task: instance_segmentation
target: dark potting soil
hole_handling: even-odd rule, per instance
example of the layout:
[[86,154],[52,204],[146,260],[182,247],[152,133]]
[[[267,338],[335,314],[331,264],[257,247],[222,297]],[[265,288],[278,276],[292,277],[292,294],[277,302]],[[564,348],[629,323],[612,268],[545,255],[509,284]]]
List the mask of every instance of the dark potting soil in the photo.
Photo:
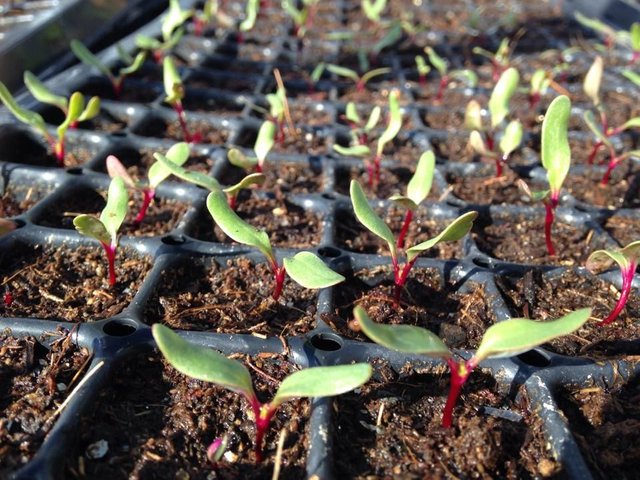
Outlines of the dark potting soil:
[[[282,431],[286,431],[280,479],[304,479],[308,437],[309,401],[303,398],[283,403],[273,418],[264,443],[264,462],[257,464],[254,457],[255,431],[251,411],[245,397],[209,383],[188,378],[166,364],[157,353],[139,356],[121,365],[110,389],[103,391],[92,413],[85,415],[80,422],[78,448],[67,460],[65,478],[106,480],[119,479],[149,480],[163,478],[202,480],[214,478],[227,479],[271,479],[278,439]],[[254,357],[237,356],[237,360],[253,366],[249,368],[257,394],[262,401],[270,400],[284,377],[296,369],[280,356],[265,354]],[[226,434],[229,439],[227,453],[214,469],[205,452],[210,443]],[[92,445],[105,440],[109,447],[104,455],[96,459]]]
[[7,218],[23,214],[40,200],[48,193],[50,189],[46,187],[36,185],[10,184],[6,191],[0,197],[0,218]]
[[9,336],[8,332],[3,332],[0,336],[0,424],[0,477],[7,478],[13,472],[21,467],[33,457],[54,423],[57,410],[76,384],[89,358],[88,351],[74,347],[71,335],[64,335],[60,331],[60,337],[53,342],[50,351],[42,346],[34,337],[16,338]]
[[[493,176],[489,175],[485,176],[466,176],[450,174],[447,175],[447,182],[451,185],[453,195],[462,200],[469,203],[478,205],[517,204],[526,204],[530,203],[528,198],[520,189],[517,184],[517,180],[521,178],[514,172],[507,167],[503,171],[503,175],[499,177],[495,177],[495,167],[489,165],[486,170],[493,172]],[[533,185],[529,185],[532,190],[538,190]]]
[[610,284],[591,274],[579,275],[571,269],[554,278],[543,278],[537,271],[533,270],[514,281],[504,277],[498,277],[498,284],[503,290],[515,317],[525,317],[543,321],[555,319],[581,308],[593,307],[593,317],[582,327],[572,334],[555,339],[543,346],[547,349],[565,355],[601,358],[620,357],[640,355],[640,324],[637,320],[640,315],[640,299],[632,293],[622,313],[613,323],[607,326],[602,326],[597,322],[606,318],[613,308],[619,295],[617,289]]
[[[291,193],[295,194],[310,193],[316,193],[322,191],[323,187],[323,176],[322,167],[319,162],[313,163],[294,163],[288,162],[278,159],[270,159],[263,167],[263,173],[266,177],[265,183],[259,188],[265,191],[286,194]],[[221,184],[228,186],[234,185],[243,179],[248,174],[243,169],[229,165],[219,179]]]
[[[408,367],[399,374],[382,365],[379,378],[368,383],[360,389],[357,395],[349,393],[336,398],[336,428],[334,438],[336,455],[336,478],[365,479],[375,478],[432,479],[465,478],[491,479],[495,478],[510,479],[552,477],[560,472],[562,466],[554,460],[545,440],[540,419],[529,408],[525,400],[517,403],[500,393],[491,377],[478,370],[470,376],[454,411],[453,428],[447,429],[440,427],[449,381],[445,367],[416,372]],[[515,421],[488,413],[486,408],[515,414],[522,417]]]
[[65,246],[51,248],[20,246],[12,250],[7,250],[0,257],[1,284],[9,291],[13,299],[9,306],[4,301],[0,307],[0,317],[31,317],[43,319],[57,319],[74,322],[83,321],[91,321],[110,317],[119,313],[129,304],[139,288],[147,272],[151,267],[150,259],[143,257],[131,250],[119,247],[116,259],[116,285],[111,289],[108,284],[108,271],[106,257],[101,246],[96,242],[95,247],[76,247],[72,249]]
[[593,240],[593,231],[579,229],[561,222],[556,218],[552,226],[552,240],[556,255],[550,257],[546,248],[544,233],[544,212],[540,212],[540,219],[530,220],[523,216],[501,223],[492,224],[482,228],[475,229],[472,235],[481,251],[498,259],[506,261],[526,264],[547,265],[583,265],[590,253],[599,248],[603,248],[602,240]]
[[273,274],[267,264],[262,263],[255,265],[247,259],[229,260],[225,267],[214,262],[209,266],[196,259],[186,265],[186,261],[174,270],[163,272],[163,280],[145,309],[145,321],[150,324],[160,322],[176,329],[211,331],[226,333],[251,333],[261,335],[298,335],[308,332],[315,326],[316,291],[303,288],[287,277],[281,298],[276,303],[271,296],[275,283]]
[[587,172],[583,175],[569,175],[564,184],[569,192],[577,199],[581,201],[592,205],[611,209],[618,208],[635,208],[640,206],[640,201],[638,198],[638,185],[633,183],[637,173],[629,173],[628,165],[623,164],[615,168],[612,173],[609,182],[605,185],[601,184],[602,177],[602,173],[597,173],[593,171]]
[[591,468],[591,472],[596,479],[638,479],[638,462],[640,458],[640,411],[638,407],[638,400],[640,389],[637,378],[624,385],[609,389],[597,386],[573,389],[564,388],[556,398],[558,404],[568,419],[568,425],[582,452],[583,456]]
[[[413,175],[412,170],[406,167],[394,168],[386,168],[383,166],[380,170],[380,176],[379,180],[375,179],[375,174],[371,185],[368,171],[364,168],[338,168],[336,172],[335,189],[338,193],[348,196],[350,195],[350,186],[351,180],[357,180],[363,188],[368,196],[372,198],[386,199],[395,194],[406,194],[406,185]],[[432,185],[432,189],[429,198],[433,199],[437,199],[438,190],[436,185]]]
[[640,219],[636,219],[619,216],[614,216],[607,219],[604,224],[605,230],[618,242],[621,247],[623,247],[634,241],[640,239]]
[[[336,217],[336,241],[337,245],[348,250],[360,253],[370,253],[386,255],[390,255],[388,246],[385,241],[371,232],[362,225],[352,213],[344,210],[338,210]],[[429,212],[423,207],[419,207],[414,216],[406,236],[405,248],[411,247],[438,235],[451,222],[444,219],[435,219],[429,218]],[[422,253],[421,256],[445,259],[459,258],[463,256],[462,241],[456,242],[443,242]],[[396,239],[402,227],[405,216],[405,211],[392,205],[386,213],[379,210],[377,211],[394,234]]]
[[478,285],[469,293],[459,292],[455,285],[448,283],[443,285],[439,273],[434,270],[413,268],[403,290],[399,306],[394,304],[395,285],[393,281],[391,267],[383,267],[364,270],[351,277],[337,289],[335,299],[336,315],[322,318],[344,336],[369,341],[365,335],[357,332],[357,327],[353,323],[353,308],[357,305],[361,305],[375,322],[387,324],[406,324],[419,326],[430,330],[439,335],[450,348],[476,349],[486,328],[495,322],[491,307],[491,300],[485,297],[484,288]]
[[[154,137],[179,141],[186,141],[183,131],[177,119],[174,121],[168,122],[160,118],[154,118],[142,124],[142,125],[135,133],[147,137]],[[226,143],[229,136],[229,131],[221,129],[203,120],[192,120],[187,117],[187,129],[190,135],[194,137],[199,136],[198,143],[217,145],[221,146]]]

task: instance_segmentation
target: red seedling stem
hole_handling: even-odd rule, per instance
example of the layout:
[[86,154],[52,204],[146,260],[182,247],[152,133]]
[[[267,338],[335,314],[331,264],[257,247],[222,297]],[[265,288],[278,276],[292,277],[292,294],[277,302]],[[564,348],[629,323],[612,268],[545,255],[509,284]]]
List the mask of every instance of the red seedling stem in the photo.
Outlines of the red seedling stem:
[[496,174],[496,178],[502,177],[503,175],[503,163],[506,163],[508,157],[509,156],[505,155],[501,157],[497,156],[495,158]]
[[545,240],[547,251],[550,256],[555,256],[555,251],[552,243],[551,234],[551,230],[554,219],[554,210],[558,203],[558,199],[552,195],[551,199],[548,201],[544,201],[545,209],[545,222],[544,226]]
[[417,257],[412,260],[406,263],[400,271],[398,263],[394,261],[394,275],[395,279],[394,302],[397,306],[400,302],[401,293],[410,272],[417,259]]
[[199,134],[197,133],[193,135],[190,134],[187,127],[186,117],[183,106],[181,101],[176,101],[173,106],[173,107],[177,114],[181,129],[183,133],[184,139],[187,143],[196,143],[200,142],[201,138]]
[[404,222],[401,228],[396,244],[397,248],[404,248],[405,240],[407,233],[413,217],[413,210],[407,210],[405,217]]
[[607,165],[607,169],[601,181],[601,185],[608,185],[610,178],[612,172],[619,162],[619,157],[615,153],[613,146],[610,146],[610,157],[609,161]]
[[114,287],[116,282],[115,264],[116,250],[115,246],[104,242],[101,242],[106,254],[108,262],[109,278],[109,283],[110,287]]
[[443,413],[442,424],[443,428],[450,428],[452,425],[453,411],[461,390],[469,376],[476,366],[476,362],[473,356],[470,360],[458,362],[452,358],[447,359],[451,374],[450,379],[450,389]]
[[534,92],[536,93],[529,94],[529,106],[530,110],[535,110],[541,99],[541,95],[540,92]]
[[58,166],[63,167],[64,165],[65,151],[65,147],[64,142],[63,140],[59,140],[55,141],[54,139],[54,150]]
[[227,195],[227,198],[229,206],[232,210],[235,210],[237,205],[237,195]]
[[255,449],[256,460],[258,463],[262,462],[263,458],[262,444],[264,436],[269,426],[271,420],[276,410],[269,404],[261,404],[257,398],[247,397],[252,409],[255,419],[256,432]]
[[628,266],[621,269],[622,281],[622,289],[621,294],[614,308],[607,318],[599,323],[600,326],[604,326],[608,325],[614,321],[622,311],[626,304],[630,295],[634,274],[637,266],[637,262],[629,262]]
[[440,78],[439,86],[435,101],[437,103],[441,103],[443,100],[444,92],[446,89],[449,82],[450,77],[447,75],[445,75]]
[[595,158],[596,155],[599,150],[604,144],[603,140],[598,140],[593,146],[589,156],[588,159],[588,165],[593,165]]
[[640,51],[633,51],[632,56],[630,60],[629,65],[635,65],[640,59]]
[[149,207],[155,196],[155,190],[150,188],[145,188],[143,191],[143,203],[138,214],[134,220],[135,225],[139,225],[143,222]]
[[276,301],[278,300],[281,294],[283,289],[286,271],[285,266],[279,266],[276,261],[271,262],[271,267],[275,277],[275,285],[274,290],[272,294],[272,298]]
[[6,288],[5,291],[3,298],[4,305],[7,307],[9,307],[11,306],[13,302],[13,298],[12,293],[8,290],[10,289]]

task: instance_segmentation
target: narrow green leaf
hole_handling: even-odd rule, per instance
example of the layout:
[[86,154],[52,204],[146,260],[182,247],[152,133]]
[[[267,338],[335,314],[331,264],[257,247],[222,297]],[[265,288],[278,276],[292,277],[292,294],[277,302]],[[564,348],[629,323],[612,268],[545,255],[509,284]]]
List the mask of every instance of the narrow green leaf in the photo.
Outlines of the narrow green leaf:
[[283,261],[287,274],[297,283],[306,288],[313,289],[329,287],[345,280],[345,278],[328,267],[321,259],[311,252],[301,252],[292,257],[285,258]]
[[104,225],[100,220],[92,216],[84,214],[82,214],[74,218],[73,223],[75,228],[80,234],[97,240],[108,245],[111,243],[111,238]]
[[145,61],[147,56],[147,51],[140,51],[136,56],[129,65],[128,67],[121,68],[119,71],[119,76],[122,77],[133,74],[141,68]]
[[163,20],[161,28],[163,39],[166,41],[170,39],[173,33],[177,28],[182,26],[193,14],[193,10],[182,10],[179,0],[170,0],[169,9],[168,13]]
[[637,86],[640,87],[640,74],[637,73],[630,70],[625,70],[621,72],[623,76],[629,80]]
[[62,140],[71,124],[79,119],[85,107],[84,96],[79,92],[74,92],[71,96],[69,100],[68,108],[65,119],[61,125],[57,129],[57,134],[59,139]]
[[64,96],[56,95],[50,90],[33,74],[29,71],[25,71],[23,77],[25,85],[34,97],[39,101],[43,103],[56,106],[65,112],[67,108],[67,100]]
[[45,123],[41,115],[37,113],[23,108],[19,106],[7,88],[4,83],[0,82],[0,99],[9,111],[20,121],[32,126],[42,132],[45,136],[48,135]]
[[465,111],[464,125],[467,130],[473,130],[482,131],[482,109],[478,101],[474,100],[470,100],[467,105]]
[[381,135],[377,143],[377,154],[378,156],[382,155],[385,145],[396,137],[402,126],[402,114],[400,108],[399,100],[400,94],[399,90],[393,89],[389,95],[389,122],[386,129]]
[[425,76],[429,73],[431,69],[429,65],[427,65],[425,59],[420,55],[416,55],[415,58],[416,69],[421,76]]
[[134,60],[132,56],[124,49],[120,43],[116,43],[116,50],[121,61],[126,64],[131,64]]
[[156,39],[148,36],[142,35],[137,35],[135,38],[135,43],[138,48],[145,50],[157,50],[161,48],[163,44]]
[[509,155],[520,146],[523,134],[523,130],[522,125],[519,120],[512,120],[507,126],[500,141],[499,147],[502,152],[505,156]]
[[603,22],[597,19],[585,16],[585,15],[577,11],[574,14],[575,19],[584,26],[593,30],[601,33],[606,36],[615,37],[615,30]]
[[105,207],[101,213],[100,219],[111,239],[111,243],[115,244],[117,233],[119,229],[126,217],[128,205],[128,193],[125,186],[124,180],[120,177],[116,177],[111,180],[108,192],[107,201]]
[[424,49],[425,52],[428,56],[430,63],[434,66],[441,76],[445,76],[447,74],[448,68],[447,62],[440,56],[437,53],[433,48],[429,46]]
[[531,89],[530,88],[531,93],[536,93],[540,94],[546,89],[549,83],[546,71],[542,69],[537,69],[532,76],[530,81]]
[[311,74],[311,79],[314,84],[317,83],[320,79],[327,65],[323,62],[321,62],[314,68]]
[[448,241],[457,241],[464,237],[471,229],[473,225],[473,221],[477,218],[479,212],[472,211],[458,217],[441,232],[440,234],[433,238],[412,247],[406,250],[407,262],[412,260],[423,252],[435,246],[440,243]]
[[72,51],[81,62],[89,66],[91,66],[97,69],[102,73],[109,78],[112,78],[113,76],[109,68],[80,41],[73,39],[70,43],[70,47]]
[[394,236],[390,229],[371,207],[369,204],[362,188],[356,180],[352,180],[350,187],[350,195],[355,215],[360,222],[370,231],[388,243],[392,258],[396,258],[396,249]]
[[375,106],[372,110],[367,122],[363,129],[366,132],[370,132],[377,124],[381,117],[382,111],[381,106]]
[[243,152],[238,149],[233,148],[228,151],[227,156],[229,163],[240,168],[247,170],[252,168],[258,164],[258,159],[253,157],[247,157]]
[[[148,172],[148,179],[150,187],[154,189],[163,181],[170,176],[173,171],[164,163],[158,161],[151,165]],[[175,165],[179,166],[183,165],[188,161],[190,152],[189,145],[184,142],[179,142],[170,147],[166,154],[168,161]],[[154,158],[158,159],[154,152]]]
[[391,68],[385,67],[376,69],[367,72],[362,76],[360,81],[364,85],[366,85],[371,79],[385,74],[391,72]]
[[275,257],[273,253],[269,238],[266,232],[257,230],[239,217],[229,206],[226,197],[222,191],[214,191],[207,196],[207,207],[215,222],[230,238],[239,243],[251,246],[257,248],[270,261],[274,261]]
[[327,64],[325,68],[332,73],[336,75],[344,77],[349,78],[357,82],[359,79],[357,72],[353,70],[333,64]]
[[631,47],[634,52],[640,51],[640,22],[634,22],[631,26],[630,31],[630,35]]
[[354,309],[354,315],[363,333],[377,344],[390,349],[405,353],[422,354],[446,359],[452,356],[448,348],[437,335],[426,329],[409,325],[386,325],[373,322],[362,307],[356,306]]
[[621,131],[627,130],[631,128],[640,128],[640,117],[635,117],[628,120],[620,127]]
[[582,326],[589,318],[591,314],[591,308],[585,308],[570,313],[556,320],[542,322],[520,318],[506,320],[496,323],[487,329],[477,350],[474,357],[478,362],[490,357],[507,357],[517,355],[558,337],[570,334]]
[[477,74],[473,70],[469,69],[456,69],[458,70],[453,70],[450,74],[451,77],[465,82],[468,87],[472,88],[476,88],[478,84],[479,79]]
[[254,151],[258,160],[258,165],[263,165],[264,162],[268,154],[275,142],[275,136],[277,128],[274,122],[267,120],[260,127],[254,147]]
[[600,99],[599,95],[603,73],[604,68],[602,56],[597,56],[586,74],[583,84],[583,89],[585,93],[592,101],[597,108],[600,104]]
[[204,173],[194,171],[190,171],[178,165],[160,153],[154,153],[154,158],[172,174],[190,183],[201,186],[211,191],[215,191],[220,190],[220,186],[216,179]]
[[95,117],[99,114],[101,106],[100,97],[95,96],[90,99],[85,108],[82,112],[77,119],[77,121],[81,122],[89,120]]
[[547,170],[547,174],[550,187],[552,193],[559,192],[570,167],[571,157],[571,153],[567,134],[568,124],[571,108],[571,103],[568,97],[564,96],[559,96],[553,100],[548,109],[544,118],[542,127],[541,150],[541,159],[543,167]]
[[504,71],[493,90],[488,104],[491,117],[491,122],[492,128],[496,127],[506,118],[509,113],[509,104],[510,100],[517,88],[519,80],[519,72],[512,67]]
[[230,195],[236,195],[240,190],[248,188],[253,185],[262,185],[266,180],[266,176],[261,173],[253,173],[246,176],[239,182],[234,185],[228,187],[223,189],[224,192]]
[[600,270],[609,266],[612,262],[616,262],[620,267],[621,269],[628,268],[630,262],[637,263],[640,256],[640,241],[635,241],[630,243],[622,249],[618,251],[601,250],[593,251],[587,260],[586,267],[590,270]]
[[334,144],[333,147],[334,150],[341,155],[346,156],[361,157],[365,157],[369,156],[371,152],[369,147],[366,145],[359,144],[348,147],[344,147],[338,144]]
[[602,130],[600,123],[596,120],[594,115],[592,111],[588,110],[583,113],[583,119],[588,128],[590,129],[597,139],[609,146],[612,144],[609,139]]
[[489,156],[494,152],[490,152],[487,148],[481,133],[476,130],[471,131],[468,144],[475,153],[482,156]]
[[248,0],[246,7],[245,14],[245,19],[241,23],[239,27],[241,32],[246,32],[250,30],[254,27],[257,17],[259,9],[260,0]]
[[[381,38],[375,43],[371,49],[371,52],[375,55],[379,54],[386,48],[391,47],[403,38],[403,31],[401,22],[397,21],[393,21],[391,28],[388,29],[382,38]],[[363,83],[365,83],[372,77],[366,78],[365,80],[363,76]]]
[[310,397],[314,398],[339,395],[350,391],[366,383],[372,375],[373,369],[368,363],[358,363],[354,364],[308,368],[296,372],[284,379],[271,403],[273,407],[291,399],[301,397]]
[[171,57],[169,56],[165,56],[163,62],[163,83],[166,96],[165,101],[170,104],[173,104],[181,100],[184,96],[184,90],[179,73]]
[[171,365],[180,372],[192,378],[213,383],[250,398],[255,398],[251,377],[248,371],[240,362],[230,359],[219,353],[209,348],[188,342],[163,324],[154,324],[152,328],[153,337],[160,351]]
[[433,151],[430,150],[423,153],[420,158],[414,174],[408,183],[407,188],[407,197],[410,198],[417,206],[429,195],[432,185],[435,168],[435,156]]
[[345,115],[346,119],[358,125],[361,123],[361,119],[358,113],[356,105],[354,102],[348,102],[345,109]]

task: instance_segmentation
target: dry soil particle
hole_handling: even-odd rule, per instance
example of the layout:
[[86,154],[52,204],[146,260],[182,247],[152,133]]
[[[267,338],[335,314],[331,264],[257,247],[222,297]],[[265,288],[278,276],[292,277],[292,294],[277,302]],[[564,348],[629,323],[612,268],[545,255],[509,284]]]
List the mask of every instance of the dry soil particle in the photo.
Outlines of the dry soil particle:
[[569,427],[591,469],[591,473],[598,479],[616,479],[625,480],[638,478],[638,462],[640,462],[640,410],[638,403],[640,388],[637,379],[627,384],[610,390],[595,386],[578,389],[564,389],[557,398],[558,403],[568,420]]
[[[364,479],[378,478],[431,479],[466,478],[491,479],[495,478],[512,479],[548,477],[560,471],[560,465],[555,462],[546,447],[539,418],[532,414],[525,402],[516,404],[497,391],[494,380],[480,371],[473,373],[464,388],[454,413],[454,426],[449,429],[442,429],[441,421],[449,380],[443,369],[419,372],[409,370],[399,375],[386,368],[379,379],[370,382],[361,388],[357,395],[351,393],[340,396],[335,400],[336,408],[335,451],[340,453],[336,458],[337,478]],[[521,421],[513,421],[491,415],[484,411],[486,407],[503,411],[510,410],[522,416]]]
[[[79,448],[67,461],[65,478],[107,480],[119,479],[148,480],[163,478],[175,478],[195,480],[226,479],[270,479],[273,471],[277,441],[281,431],[286,430],[280,479],[293,479],[304,478],[308,436],[309,401],[302,399],[286,402],[279,408],[271,423],[264,444],[265,460],[256,465],[253,449],[255,436],[252,413],[244,397],[209,383],[188,378],[168,366],[156,353],[137,357],[121,365],[110,389],[104,391],[92,413],[85,415],[79,428]],[[250,370],[256,391],[262,401],[270,400],[281,380],[296,369],[282,357],[263,355],[254,357],[238,356],[238,360],[253,366]],[[206,457],[207,446],[225,433],[229,436],[228,453],[215,470]],[[108,442],[108,451],[103,458],[91,458],[88,454],[91,445],[102,440]]]
[[145,309],[145,321],[150,324],[160,322],[177,329],[212,331],[226,333],[251,333],[269,335],[298,335],[308,332],[313,328],[316,309],[316,294],[314,290],[305,289],[287,278],[282,296],[277,303],[271,296],[274,285],[273,275],[268,265],[263,263],[255,265],[246,259],[228,260],[226,267],[213,262],[207,267],[202,260],[196,260],[188,265],[184,264],[174,270],[163,272],[162,282]]
[[66,246],[55,248],[44,248],[38,245],[32,247],[24,245],[10,251],[0,252],[1,285],[10,292],[13,299],[10,305],[0,304],[0,317],[31,317],[45,319],[58,319],[68,321],[89,321],[111,317],[121,312],[132,300],[151,265],[151,260],[127,249],[119,248],[116,259],[116,285],[112,289],[108,285],[107,260],[100,245],[96,243],[95,247],[79,247],[72,249]]
[[368,341],[367,337],[352,330],[353,308],[357,305],[362,306],[373,320],[379,323],[417,325],[437,333],[450,348],[476,348],[486,328],[495,322],[489,299],[485,297],[483,286],[475,286],[471,293],[464,293],[457,290],[454,284],[443,285],[438,272],[430,269],[413,268],[402,294],[400,306],[394,305],[395,285],[391,279],[391,267],[364,270],[349,278],[336,289],[336,315],[324,316],[323,319],[344,336]]
[[593,275],[580,275],[572,270],[568,270],[561,275],[546,279],[538,271],[530,271],[524,276],[514,281],[504,277],[498,277],[498,284],[506,294],[512,308],[514,316],[532,318],[538,320],[549,320],[558,318],[580,308],[593,307],[593,318],[581,328],[572,334],[555,339],[543,346],[547,349],[562,354],[573,356],[608,357],[640,354],[640,324],[637,320],[640,316],[640,299],[632,294],[622,313],[612,325],[600,327],[597,320],[603,320],[612,310],[619,294],[613,286]]
[[9,336],[6,332],[0,335],[0,413],[0,477],[8,478],[9,474],[22,466],[33,457],[54,423],[56,410],[61,404],[78,381],[78,377],[89,358],[86,350],[75,348],[70,335],[63,335],[54,341],[49,351],[43,347],[34,337],[16,338]]

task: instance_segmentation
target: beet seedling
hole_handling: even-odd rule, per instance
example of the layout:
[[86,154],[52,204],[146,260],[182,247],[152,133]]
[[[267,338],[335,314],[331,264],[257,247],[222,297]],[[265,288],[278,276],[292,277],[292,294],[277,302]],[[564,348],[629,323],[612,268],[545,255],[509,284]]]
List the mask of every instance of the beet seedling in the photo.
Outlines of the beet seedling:
[[206,0],[202,8],[202,12],[198,12],[193,15],[194,30],[195,36],[201,36],[205,27],[213,23],[214,19],[221,27],[228,28],[233,27],[234,22],[233,19],[222,11],[219,0]]
[[207,198],[207,207],[216,224],[233,240],[239,243],[257,248],[267,259],[275,278],[275,284],[272,296],[274,300],[278,300],[282,291],[286,274],[303,287],[311,289],[324,288],[334,285],[343,281],[344,277],[327,267],[321,259],[311,252],[301,252],[292,257],[284,258],[281,266],[274,253],[267,233],[256,229],[238,216],[229,205],[223,192],[214,190]]
[[126,77],[135,73],[141,68],[147,56],[146,51],[141,51],[134,58],[123,50],[119,49],[120,56],[126,66],[119,69],[117,75],[113,74],[110,68],[106,65],[81,42],[75,39],[70,42],[71,50],[81,62],[98,70],[108,78],[112,86],[116,98],[119,97],[122,91],[123,83]]
[[572,104],[567,96],[559,96],[552,101],[545,115],[542,126],[541,151],[542,166],[546,170],[549,186],[548,190],[532,192],[522,180],[518,185],[535,201],[542,201],[546,209],[544,230],[546,247],[549,255],[555,255],[555,251],[552,243],[551,230],[554,219],[554,212],[559,203],[560,193],[563,183],[569,171],[571,160],[571,153],[567,135],[568,123]]
[[374,69],[367,72],[360,76],[356,71],[348,68],[333,64],[326,64],[325,69],[334,74],[341,77],[347,78],[355,82],[355,88],[357,92],[364,92],[368,82],[374,78],[391,72],[391,68],[386,67]]
[[[369,136],[380,120],[382,111],[381,107],[377,106],[373,107],[365,123],[358,113],[356,104],[353,102],[348,102],[345,108],[345,113],[344,117],[350,127],[350,134],[352,138],[352,145],[367,145],[369,140]],[[350,148],[346,148],[336,144],[333,148],[342,155],[354,155]]]
[[530,81],[530,87],[528,95],[529,105],[530,110],[535,110],[541,99],[542,94],[547,90],[551,82],[549,76],[545,70],[541,69],[537,69],[532,75]]
[[482,56],[490,60],[492,67],[492,77],[493,81],[497,81],[504,72],[509,68],[511,52],[511,44],[509,39],[503,38],[495,53],[489,51],[480,47],[475,46],[472,50],[474,54]]
[[258,132],[254,148],[255,157],[248,156],[238,149],[230,149],[227,155],[229,162],[233,165],[247,170],[253,168],[259,173],[263,173],[264,163],[268,154],[275,143],[277,128],[276,124],[270,120],[266,120],[261,126]]
[[184,34],[184,24],[195,13],[191,10],[182,10],[179,0],[169,0],[169,9],[167,14],[162,21],[161,30],[161,40],[143,35],[136,36],[135,41],[137,47],[143,50],[151,51],[157,63],[160,64],[167,52],[180,42]]
[[451,351],[436,334],[424,328],[408,325],[386,325],[373,322],[362,307],[356,306],[354,310],[354,316],[363,332],[374,342],[387,348],[405,353],[426,355],[444,360],[450,368],[450,388],[443,414],[442,426],[449,429],[452,425],[453,411],[461,390],[472,372],[481,362],[489,358],[511,357],[519,355],[548,341],[571,333],[578,329],[589,319],[591,312],[590,308],[577,310],[558,319],[542,322],[521,318],[508,319],[497,323],[487,329],[475,353],[467,360],[457,360]]
[[178,116],[179,123],[184,136],[184,140],[189,143],[197,143],[201,141],[201,137],[199,133],[191,134],[188,130],[186,119],[186,115],[183,106],[182,101],[185,95],[185,89],[177,69],[171,57],[167,55],[163,62],[163,80],[166,97],[165,102],[172,106]]
[[[439,85],[435,100],[436,103],[442,103],[445,91],[453,78],[458,78],[464,80],[470,86],[475,87],[477,84],[477,74],[471,70],[467,69],[458,69],[449,71],[449,66],[447,60],[439,55],[432,47],[428,46],[423,49],[428,57],[429,61],[438,72],[440,76]],[[419,63],[424,63],[417,59],[423,57],[416,57],[416,62],[421,80],[421,84],[423,84],[422,79],[428,72],[426,65],[420,66]],[[422,68],[422,74],[420,71]]]
[[[251,30],[255,25],[259,12],[261,1],[259,0],[248,0],[246,5],[245,14],[245,18],[240,24],[238,29],[242,32],[246,32]],[[237,40],[241,43],[241,39]]]
[[[66,103],[66,111],[65,120],[56,128],[57,138],[50,134],[44,120],[40,114],[26,109],[19,106],[15,99],[4,84],[0,81],[0,99],[11,113],[20,121],[29,125],[43,135],[53,150],[59,166],[64,166],[65,148],[65,136],[68,129],[75,123],[88,120],[95,117],[100,112],[100,101],[99,97],[92,97],[86,105],[84,97],[80,92],[74,92]],[[30,86],[35,89],[34,97],[46,98],[62,105],[62,97],[55,96],[38,81],[34,82],[29,81]]]
[[431,71],[431,67],[427,64],[423,56],[419,55],[416,55],[414,61],[415,61],[416,69],[418,73],[419,84],[422,88],[426,86],[426,78],[430,71]]
[[258,398],[254,390],[250,373],[242,363],[228,358],[212,349],[188,342],[164,325],[156,324],[152,328],[152,334],[160,351],[171,365],[180,372],[192,378],[212,383],[244,396],[252,410],[256,429],[255,449],[256,461],[261,462],[263,457],[262,442],[271,420],[280,405],[295,398],[304,397],[316,398],[339,395],[350,391],[366,383],[372,375],[372,367],[366,363],[321,367],[306,368],[290,375],[282,381],[272,400],[263,404]]
[[[389,227],[377,214],[369,204],[360,184],[352,179],[350,187],[350,195],[355,216],[367,229],[387,243],[391,255],[394,274],[394,282],[396,286],[395,295],[395,302],[399,302],[401,292],[410,271],[420,254],[429,249],[443,242],[460,240],[469,232],[478,213],[474,211],[463,214],[454,220],[437,236],[413,246],[405,250],[406,262],[401,269],[398,259],[398,243]],[[416,182],[412,186],[412,195],[417,200],[423,195],[426,189],[424,184],[420,185]],[[425,173],[423,180],[428,177],[428,160],[427,165],[421,173]]]
[[575,16],[576,20],[584,26],[593,30],[601,34],[604,38],[605,48],[611,49],[616,42],[624,47],[630,47],[632,51],[632,56],[629,63],[634,64],[640,60],[640,22],[634,22],[628,31],[620,30],[616,30],[607,24],[597,19],[588,17],[576,11]]
[[373,23],[378,24],[382,21],[380,16],[383,12],[387,4],[387,0],[361,0],[361,7],[362,11],[369,20]]
[[609,267],[614,261],[619,266],[622,278],[622,289],[618,300],[614,308],[606,318],[600,322],[601,326],[607,325],[613,322],[618,316],[624,308],[630,296],[634,276],[638,263],[638,259],[640,256],[640,241],[634,241],[619,251],[601,250],[593,251],[587,260],[586,267],[591,271],[603,269]]
[[289,0],[282,0],[281,3],[282,8],[291,18],[294,24],[294,36],[302,39],[308,30],[312,27],[315,14],[318,7],[319,0],[302,0],[300,3],[301,7],[297,8],[294,1]]
[[[148,209],[155,197],[156,190],[160,183],[170,176],[171,172],[161,163],[156,161],[150,167],[147,174],[148,180],[147,185],[141,182],[132,178],[127,171],[125,166],[115,156],[111,155],[106,158],[107,171],[112,178],[121,177],[127,186],[143,193],[143,202],[138,214],[135,218],[134,223],[138,225],[143,222]],[[182,142],[174,145],[167,151],[165,158],[174,164],[179,165],[186,163],[189,158],[189,148],[186,143]]]
[[108,262],[109,280],[109,284],[112,288],[116,284],[115,262],[117,243],[117,232],[127,216],[128,196],[124,181],[121,177],[112,178],[108,191],[107,201],[105,207],[101,213],[99,218],[89,215],[83,214],[74,218],[73,223],[77,231],[81,234],[98,240],[101,244],[106,254]]

